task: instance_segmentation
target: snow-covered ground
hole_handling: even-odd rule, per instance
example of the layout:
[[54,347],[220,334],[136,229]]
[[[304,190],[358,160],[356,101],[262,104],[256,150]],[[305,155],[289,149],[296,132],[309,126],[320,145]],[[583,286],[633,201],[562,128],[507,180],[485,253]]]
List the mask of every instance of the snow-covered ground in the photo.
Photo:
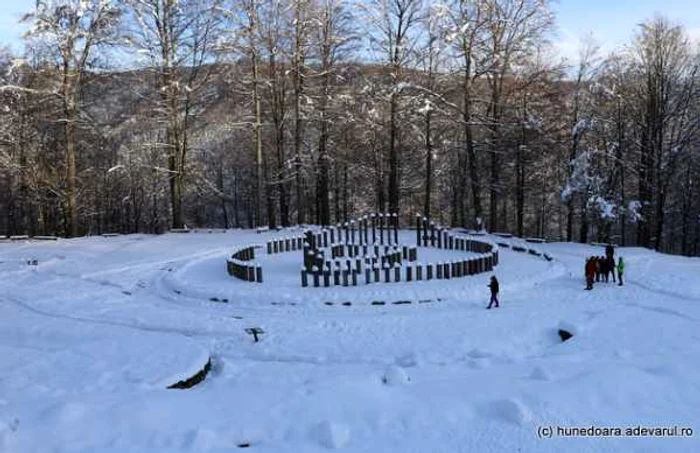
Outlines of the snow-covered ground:
[[[226,275],[225,260],[236,244],[261,243],[286,233],[227,232],[85,238],[47,242],[0,243],[0,452],[229,452],[243,445],[260,452],[315,452],[335,448],[355,452],[700,452],[700,259],[667,256],[636,248],[617,250],[627,261],[626,285],[597,284],[593,291],[583,291],[583,259],[604,250],[580,244],[539,244],[535,247],[556,257],[554,261],[501,248],[501,264],[495,272],[501,283],[501,309],[486,311],[488,274],[454,280],[361,286],[357,288],[302,288],[297,285],[301,258],[292,253],[274,258],[257,251],[266,276],[263,285],[238,281]],[[556,427],[637,427],[685,427],[696,431],[691,437],[556,437]],[[168,390],[168,386],[197,373],[211,355],[213,367],[206,380],[190,390]],[[255,325],[266,331],[257,344],[243,330]],[[419,249],[419,261],[447,259],[434,251]],[[576,333],[574,338],[562,344],[556,332],[562,326]],[[540,440],[537,427],[554,427],[555,437]],[[413,233],[401,232],[405,241],[412,244]]]

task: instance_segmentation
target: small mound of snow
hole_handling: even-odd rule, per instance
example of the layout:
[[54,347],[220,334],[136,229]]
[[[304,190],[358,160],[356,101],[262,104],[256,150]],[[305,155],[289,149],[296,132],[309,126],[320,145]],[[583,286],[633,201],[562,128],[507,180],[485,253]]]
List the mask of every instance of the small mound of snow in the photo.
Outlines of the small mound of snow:
[[385,372],[382,381],[385,384],[393,386],[402,385],[407,384],[410,380],[410,378],[406,372],[405,369],[397,366],[390,366]]
[[530,375],[530,378],[536,380],[548,381],[552,379],[550,373],[541,367],[535,367]]
[[476,348],[474,348],[468,353],[469,357],[476,359],[481,359],[485,358],[490,357],[491,354],[483,350]]
[[498,400],[491,402],[490,411],[494,417],[498,418],[504,421],[518,425],[526,424],[532,420],[532,414],[530,410],[518,400],[512,399],[506,399],[502,400]]
[[344,424],[337,423],[328,421],[324,421],[317,426],[314,433],[314,436],[319,443],[326,448],[333,449],[342,448],[348,444],[351,436],[350,427]]
[[670,363],[659,364],[644,368],[645,371],[651,374],[659,376],[666,376],[675,377],[679,376],[683,374],[682,372],[676,364],[669,362]]
[[476,358],[478,359],[473,359],[469,361],[469,366],[474,369],[483,369],[487,368],[491,365],[491,361],[487,358]]
[[43,411],[42,417],[47,420],[50,420],[56,423],[69,425],[73,425],[84,419],[88,412],[87,410],[87,406],[81,403],[75,402],[69,402],[65,403],[61,402],[53,405]]
[[187,433],[185,437],[184,444],[183,446],[188,449],[196,451],[202,451],[209,450],[218,446],[218,439],[216,433],[207,429],[198,428]]
[[398,366],[406,368],[419,366],[421,362],[420,358],[418,356],[415,352],[413,352],[396,358],[395,362]]

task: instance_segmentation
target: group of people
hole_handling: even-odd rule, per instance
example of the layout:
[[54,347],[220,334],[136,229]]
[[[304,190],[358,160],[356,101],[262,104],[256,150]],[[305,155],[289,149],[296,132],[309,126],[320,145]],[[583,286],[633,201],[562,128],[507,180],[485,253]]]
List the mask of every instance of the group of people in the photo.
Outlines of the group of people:
[[621,256],[616,263],[614,255],[614,247],[610,244],[606,246],[605,256],[593,256],[588,258],[585,265],[586,290],[593,290],[593,282],[609,282],[610,276],[612,276],[612,281],[616,282],[616,273],[619,287],[623,285],[623,277],[625,269],[625,262]]
[[[625,272],[625,263],[622,257],[619,257],[617,262],[615,261],[613,244],[607,244],[605,251],[605,256],[592,256],[587,259],[585,266],[586,286],[585,290],[592,290],[594,282],[609,282],[611,276],[613,283],[616,283],[616,274],[619,287],[623,285],[623,276]],[[491,276],[490,283],[488,284],[491,294],[490,302],[486,309],[491,309],[492,307],[499,308],[499,303],[498,297],[499,291],[499,282],[495,276]]]

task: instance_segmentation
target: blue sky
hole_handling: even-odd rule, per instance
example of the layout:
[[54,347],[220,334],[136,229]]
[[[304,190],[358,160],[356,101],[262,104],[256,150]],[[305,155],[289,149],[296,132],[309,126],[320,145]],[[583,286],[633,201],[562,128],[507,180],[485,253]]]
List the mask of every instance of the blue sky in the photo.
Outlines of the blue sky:
[[17,23],[22,14],[30,8],[34,6],[35,2],[26,0],[0,0],[0,46],[9,46],[15,51],[21,51],[20,37],[25,27]]
[[665,15],[674,22],[683,24],[689,34],[696,42],[700,42],[700,0],[561,0],[554,6],[557,16],[558,32],[554,40],[561,54],[570,58],[577,58],[580,38],[591,32],[602,52],[606,53],[630,41],[638,24],[658,13]]
[[[647,18],[651,17],[657,12],[664,14],[672,20],[683,24],[693,38],[700,42],[700,0],[561,0],[553,5],[557,15],[558,31],[553,40],[562,56],[575,59],[580,38],[590,32],[605,53],[629,41],[637,24]],[[35,4],[35,0],[0,0],[0,46],[9,46],[16,52],[22,51],[20,37],[25,27],[16,23],[20,16]]]

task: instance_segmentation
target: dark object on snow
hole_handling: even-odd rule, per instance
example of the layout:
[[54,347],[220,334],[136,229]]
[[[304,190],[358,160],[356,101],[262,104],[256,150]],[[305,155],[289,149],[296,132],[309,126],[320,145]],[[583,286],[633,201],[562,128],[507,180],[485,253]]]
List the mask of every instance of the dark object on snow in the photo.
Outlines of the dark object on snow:
[[559,329],[558,332],[562,342],[564,342],[568,340],[573,337],[573,334],[568,331],[563,329]]
[[257,327],[252,327],[254,328],[247,328],[246,327],[245,332],[251,335],[253,335],[255,343],[259,341],[258,336],[259,335],[260,335],[264,333],[264,332],[261,328]]
[[191,377],[185,380],[183,380],[169,386],[168,385],[168,389],[188,389],[198,384],[203,381],[208,373],[211,369],[211,358],[209,358],[206,364],[201,370]]

